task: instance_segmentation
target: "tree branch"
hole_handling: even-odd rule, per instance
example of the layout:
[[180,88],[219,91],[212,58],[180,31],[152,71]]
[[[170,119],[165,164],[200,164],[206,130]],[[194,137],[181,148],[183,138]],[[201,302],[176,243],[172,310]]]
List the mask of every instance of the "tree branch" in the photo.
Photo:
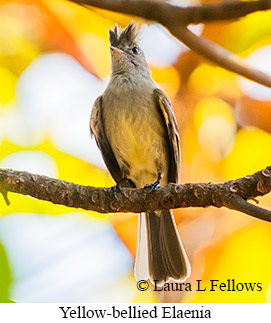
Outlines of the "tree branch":
[[198,37],[186,28],[185,26],[192,23],[199,23],[240,18],[250,13],[260,10],[267,10],[271,8],[271,0],[249,1],[250,2],[236,1],[189,7],[181,7],[160,1],[137,0],[68,0],[81,5],[88,5],[117,12],[138,16],[147,19],[156,21],[168,28],[170,32],[192,50],[218,65],[224,68],[265,86],[271,87],[271,77],[268,75],[249,66],[238,56],[228,51],[207,39],[202,36]]
[[230,52],[202,36],[198,36],[193,33],[185,27],[179,26],[170,26],[168,27],[172,34],[182,41],[185,45],[195,52],[201,55],[207,59],[220,66],[228,70],[245,77],[251,80],[271,88],[271,76],[252,67],[246,64],[245,61],[238,56]]
[[8,191],[31,196],[41,200],[45,200],[57,204],[94,211],[102,213],[123,212],[139,212],[186,207],[203,207],[214,206],[219,208],[223,206],[228,208],[237,210],[263,220],[271,222],[271,211],[260,208],[247,202],[248,199],[253,199],[257,196],[265,195],[271,191],[271,166],[254,174],[238,179],[216,184],[206,183],[169,184],[154,191],[149,194],[148,189],[131,189],[125,188],[113,195],[111,188],[100,188],[75,184],[64,181],[30,173],[8,169],[0,169],[0,185],[1,191]]
[[250,2],[237,1],[231,1],[214,4],[203,4],[200,6],[181,7],[173,4],[161,1],[139,0],[68,0],[81,5],[87,5],[91,6],[116,12],[138,16],[150,20],[154,20],[159,22],[164,25],[174,24],[175,25],[184,25],[204,23],[226,20],[235,19],[239,18],[256,11],[271,9],[271,0],[249,1]]

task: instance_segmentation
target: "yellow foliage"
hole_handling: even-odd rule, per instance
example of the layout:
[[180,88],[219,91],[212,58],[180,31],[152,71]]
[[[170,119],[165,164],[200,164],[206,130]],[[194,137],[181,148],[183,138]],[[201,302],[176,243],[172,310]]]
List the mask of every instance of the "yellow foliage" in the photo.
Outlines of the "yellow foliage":
[[173,66],[165,67],[157,67],[151,66],[151,71],[153,80],[165,91],[170,100],[173,100],[181,84],[181,81],[180,76],[177,71]]
[[0,66],[0,104],[1,102],[3,106],[4,105],[8,102],[15,98],[15,90],[16,78],[14,74],[9,70],[2,66]]
[[255,46],[255,43],[261,42],[268,43],[268,39],[270,45],[271,23],[271,15],[270,11],[265,11],[263,12],[256,12],[251,15],[242,18],[237,21],[227,25],[222,28],[222,32],[225,46],[230,50],[236,52],[246,52],[250,50],[250,48]]
[[91,59],[100,77],[103,78],[109,77],[110,71],[110,55],[109,44],[101,37],[91,32],[85,33],[87,32],[78,34],[78,42],[79,46],[84,53],[87,57],[91,57]]
[[232,98],[236,98],[240,95],[240,91],[238,86],[234,75],[222,68],[203,63],[196,67],[190,76],[188,84],[190,90],[196,93],[200,96],[211,96],[216,94],[219,95]]
[[252,129],[242,129],[237,133],[233,149],[232,151],[226,159],[223,169],[224,174],[224,178],[229,179],[233,179],[247,175],[251,174],[264,168],[271,164],[271,150],[268,148],[271,147],[271,135],[268,133],[256,128]]
[[236,124],[233,112],[231,106],[221,99],[214,97],[208,97],[199,101],[196,107],[195,114],[195,123],[198,130],[198,136],[199,144],[202,150],[211,160],[218,161],[224,159],[226,155],[228,155],[232,148],[235,138]]
[[[18,19],[14,17],[1,12],[0,9],[0,45],[0,63],[7,69],[9,69],[16,75],[20,74],[28,65],[34,58],[38,56],[39,51],[35,44],[29,36],[28,30],[26,26]],[[11,82],[11,78],[9,81],[7,77],[7,82]]]
[[203,122],[211,116],[218,116],[222,118],[227,122],[233,126],[237,125],[236,124],[236,123],[232,107],[227,103],[218,97],[205,97],[198,102],[196,106],[195,115],[195,124],[197,128],[200,128]]
[[[266,302],[267,290],[270,283],[271,261],[270,257],[271,247],[271,232],[270,225],[266,223],[260,223],[255,221],[255,224],[247,227],[236,232],[206,251],[205,255],[206,259],[205,261],[206,267],[202,279],[201,287],[206,287],[206,291],[199,291],[195,293],[186,293],[184,302]],[[245,283],[257,284],[254,291],[246,291]],[[211,284],[210,280],[219,280],[213,283],[217,285],[211,292]],[[220,283],[226,283],[226,287],[219,287]]]

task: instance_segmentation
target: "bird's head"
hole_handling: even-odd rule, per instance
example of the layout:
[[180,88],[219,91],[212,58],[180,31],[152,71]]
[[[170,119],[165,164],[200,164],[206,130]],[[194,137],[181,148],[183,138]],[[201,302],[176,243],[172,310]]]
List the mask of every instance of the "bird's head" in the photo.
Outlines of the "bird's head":
[[133,75],[140,74],[148,76],[150,75],[150,70],[145,58],[143,51],[140,48],[138,44],[139,32],[137,26],[134,22],[131,22],[126,28],[122,30],[116,24],[114,28],[109,30],[109,36],[111,56],[112,62],[111,66],[113,74],[131,74]]

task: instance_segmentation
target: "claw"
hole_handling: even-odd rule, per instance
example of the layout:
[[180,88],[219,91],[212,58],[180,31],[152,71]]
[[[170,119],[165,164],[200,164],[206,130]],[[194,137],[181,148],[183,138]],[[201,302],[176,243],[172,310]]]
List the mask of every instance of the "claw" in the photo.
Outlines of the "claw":
[[157,181],[152,184],[148,184],[144,186],[144,190],[146,187],[149,191],[149,193],[157,189],[160,185],[161,177],[162,179],[161,172],[158,172],[158,177]]
[[109,188],[109,189],[110,194],[114,194],[113,195],[116,200],[117,196],[117,193],[120,193],[121,192],[121,188],[119,183],[117,184],[116,185]]
[[115,198],[117,198],[117,193],[121,193],[122,192],[122,188],[135,188],[135,184],[130,179],[125,176],[125,177],[120,180],[116,185],[109,188],[109,192],[114,195]]
[[120,182],[119,182],[114,186],[109,188],[109,192],[113,194],[116,199],[117,197],[117,193],[120,193],[121,192],[121,188],[124,187],[131,187],[131,183],[128,181],[130,181],[127,177],[123,177],[125,178],[122,178]]

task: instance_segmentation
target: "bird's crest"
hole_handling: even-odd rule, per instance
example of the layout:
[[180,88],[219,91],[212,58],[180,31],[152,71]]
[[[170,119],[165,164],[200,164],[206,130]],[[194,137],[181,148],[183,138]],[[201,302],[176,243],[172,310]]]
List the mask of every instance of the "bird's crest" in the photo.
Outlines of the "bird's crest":
[[121,30],[121,29],[116,23],[114,29],[110,29],[109,32],[109,39],[111,46],[123,48],[132,44],[137,43],[139,35],[139,30],[138,32],[137,24],[133,22],[130,22],[128,26],[125,29]]

